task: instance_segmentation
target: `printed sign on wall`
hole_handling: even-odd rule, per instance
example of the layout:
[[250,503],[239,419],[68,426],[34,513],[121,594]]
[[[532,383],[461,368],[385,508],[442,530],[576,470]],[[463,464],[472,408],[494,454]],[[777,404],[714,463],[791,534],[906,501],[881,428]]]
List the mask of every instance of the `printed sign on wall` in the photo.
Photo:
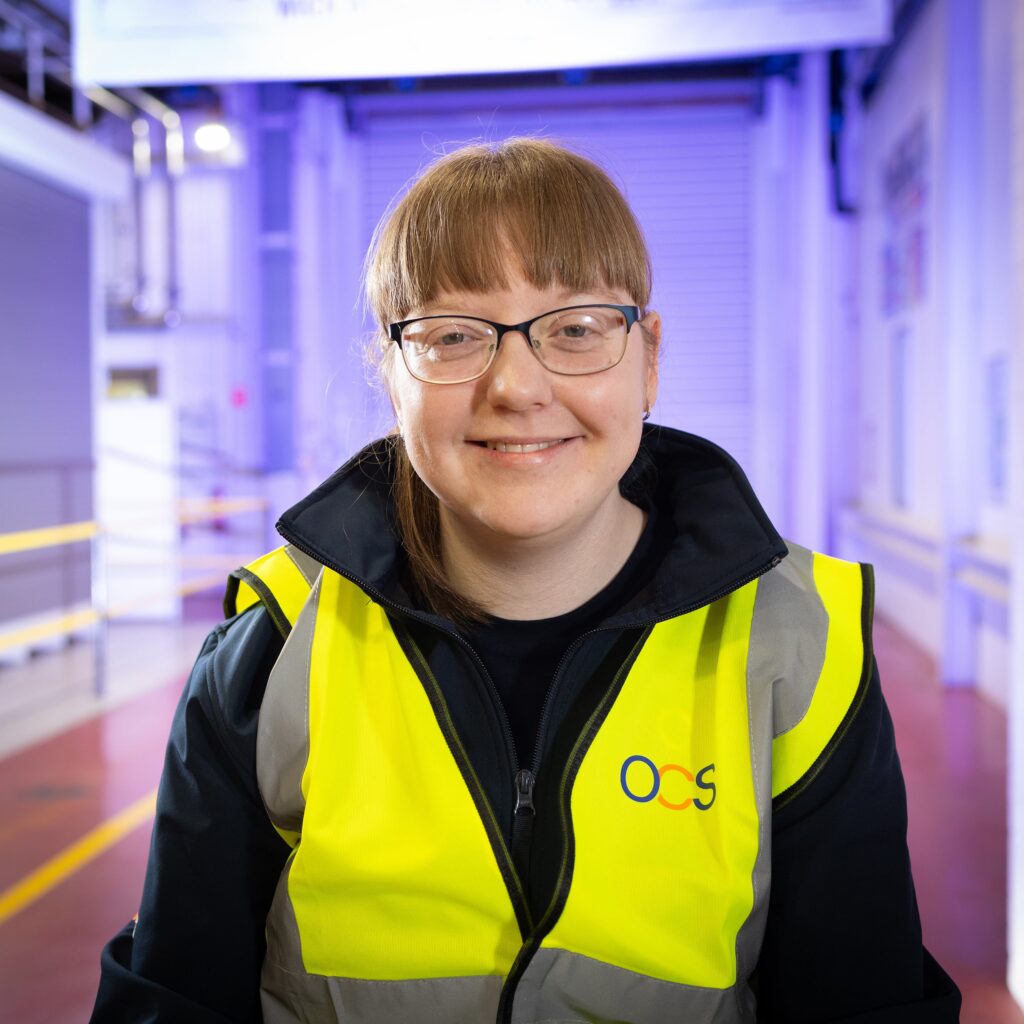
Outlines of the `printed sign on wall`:
[[884,315],[892,317],[923,301],[927,293],[928,276],[927,255],[927,238],[929,143],[926,120],[922,116],[899,140],[886,160],[884,167],[883,193],[885,204],[885,243],[882,256],[883,287],[881,292]]

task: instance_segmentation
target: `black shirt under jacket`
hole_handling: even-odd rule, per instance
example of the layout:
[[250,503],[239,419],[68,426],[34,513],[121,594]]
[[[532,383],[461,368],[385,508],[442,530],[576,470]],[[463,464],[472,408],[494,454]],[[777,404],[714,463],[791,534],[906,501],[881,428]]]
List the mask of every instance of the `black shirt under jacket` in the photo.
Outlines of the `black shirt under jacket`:
[[[259,710],[269,673],[283,641],[265,606],[255,606],[216,627],[206,639],[175,714],[161,784],[138,925],[128,925],[104,948],[93,1024],[222,1024],[260,1021],[259,990],[266,916],[289,850],[270,824],[257,788],[255,742]],[[772,888],[765,936],[755,977],[759,1020],[803,1024],[945,1024],[958,1020],[961,995],[924,948],[906,844],[906,797],[890,719],[875,664],[865,699],[831,757],[810,785],[772,815]],[[644,448],[660,479],[646,494],[675,527],[671,553],[661,563],[693,569],[688,595],[718,596],[724,578],[744,572],[780,543],[735,462],[709,442],[674,431],[647,427]],[[338,506],[339,477],[365,474],[368,459],[374,476],[383,464],[380,446],[363,452],[285,517],[279,528],[293,542],[305,519],[330,517],[323,500],[333,497],[343,536],[367,538],[366,532],[344,532],[369,514],[365,502]],[[364,523],[377,533],[357,550],[378,595],[389,600],[403,587],[394,548],[380,543],[380,509]],[[680,597],[666,588],[662,571],[614,616],[625,624],[640,608],[670,610]],[[676,505],[665,504],[661,483],[674,478]],[[416,623],[421,632],[437,617],[424,615]],[[498,818],[511,831],[511,805]]]
[[489,674],[509,722],[520,767],[529,768],[534,764],[537,727],[541,719],[544,703],[560,664],[571,644],[628,603],[654,575],[671,541],[668,523],[652,508],[647,511],[646,523],[634,549],[615,577],[599,592],[579,607],[561,615],[540,619],[515,620],[492,617],[483,623],[473,623],[460,631],[480,656]]

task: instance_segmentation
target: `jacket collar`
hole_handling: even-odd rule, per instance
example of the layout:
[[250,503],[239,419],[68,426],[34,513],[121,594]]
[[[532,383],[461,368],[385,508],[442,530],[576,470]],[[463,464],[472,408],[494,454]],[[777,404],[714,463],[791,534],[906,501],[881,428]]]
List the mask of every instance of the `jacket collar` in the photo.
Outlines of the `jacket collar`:
[[[777,564],[789,551],[765,513],[739,465],[722,448],[699,436],[647,423],[637,458],[619,487],[639,505],[654,505],[674,520],[675,538],[655,577],[631,603],[604,624],[609,627],[646,624],[696,609],[739,587]],[[393,441],[385,438],[367,446],[278,520],[277,531],[289,542],[352,581],[382,603],[423,618],[443,620],[417,609],[404,581],[404,558],[394,522],[391,494]]]

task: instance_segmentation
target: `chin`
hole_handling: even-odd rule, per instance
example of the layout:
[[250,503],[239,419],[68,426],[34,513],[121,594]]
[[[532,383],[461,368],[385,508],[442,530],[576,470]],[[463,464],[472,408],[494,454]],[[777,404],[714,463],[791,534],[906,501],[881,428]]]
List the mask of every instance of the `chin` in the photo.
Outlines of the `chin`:
[[566,525],[561,522],[539,521],[524,521],[520,520],[513,522],[483,522],[479,525],[488,533],[496,537],[512,540],[528,540],[556,534],[561,526]]
[[506,540],[528,540],[557,534],[561,529],[570,525],[570,517],[566,515],[553,515],[526,508],[518,515],[513,507],[506,506],[496,515],[479,514],[470,518],[474,530],[483,534]]

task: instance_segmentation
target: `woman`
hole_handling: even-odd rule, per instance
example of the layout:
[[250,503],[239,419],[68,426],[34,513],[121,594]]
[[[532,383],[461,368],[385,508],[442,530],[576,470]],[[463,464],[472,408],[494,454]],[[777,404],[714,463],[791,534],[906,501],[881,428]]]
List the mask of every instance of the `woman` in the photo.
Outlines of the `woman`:
[[278,522],[287,545],[234,574],[225,605],[230,618],[208,637],[172,727],[140,917],[105,949],[95,1020],[438,1022],[667,1021],[956,1021],[960,996],[923,947],[906,847],[904,789],[870,644],[871,570],[782,543],[734,461],[706,440],[644,423],[656,398],[661,321],[648,307],[651,269],[642,236],[623,197],[595,165],[546,141],[512,140],[459,150],[428,169],[383,224],[368,262],[367,293],[381,330],[380,368],[397,416],[395,436],[368,447]]

